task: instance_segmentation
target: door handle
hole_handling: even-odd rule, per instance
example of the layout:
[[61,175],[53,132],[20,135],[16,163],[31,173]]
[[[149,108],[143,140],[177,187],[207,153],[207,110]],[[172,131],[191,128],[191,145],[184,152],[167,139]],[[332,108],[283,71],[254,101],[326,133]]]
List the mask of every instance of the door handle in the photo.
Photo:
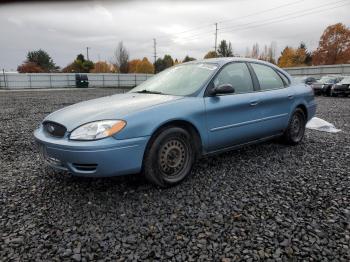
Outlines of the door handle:
[[288,95],[288,99],[293,99],[294,97],[294,95]]
[[250,104],[251,106],[255,106],[259,104],[259,101],[255,100],[257,101],[251,101]]

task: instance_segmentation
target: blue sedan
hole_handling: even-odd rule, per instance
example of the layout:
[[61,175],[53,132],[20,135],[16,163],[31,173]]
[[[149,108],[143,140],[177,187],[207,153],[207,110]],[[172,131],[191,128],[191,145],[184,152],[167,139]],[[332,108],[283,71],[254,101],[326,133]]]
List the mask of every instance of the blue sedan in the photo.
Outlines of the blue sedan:
[[189,175],[196,160],[201,156],[216,153],[267,140],[280,136],[285,143],[293,145],[300,143],[303,139],[306,122],[315,115],[316,106],[312,89],[304,84],[292,82],[290,75],[274,65],[259,60],[240,58],[217,58],[180,64],[163,71],[125,94],[118,94],[79,103],[59,110],[47,116],[34,134],[42,156],[49,165],[57,169],[68,171],[74,175],[100,177],[121,175],[141,172],[151,182],[161,187],[167,187],[177,184]]

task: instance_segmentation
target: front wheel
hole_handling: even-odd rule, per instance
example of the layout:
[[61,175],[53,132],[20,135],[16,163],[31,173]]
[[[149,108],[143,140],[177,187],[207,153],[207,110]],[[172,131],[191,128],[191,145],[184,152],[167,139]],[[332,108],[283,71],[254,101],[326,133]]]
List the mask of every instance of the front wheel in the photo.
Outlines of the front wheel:
[[159,133],[151,143],[146,152],[145,155],[143,171],[147,179],[152,183],[162,187],[169,187],[178,184],[190,174],[195,160],[195,147],[189,133],[184,129],[177,127],[171,127]]
[[288,126],[285,132],[284,131],[283,140],[284,142],[291,145],[295,145],[301,142],[304,136],[306,123],[306,118],[304,112],[299,108],[297,108],[293,113]]

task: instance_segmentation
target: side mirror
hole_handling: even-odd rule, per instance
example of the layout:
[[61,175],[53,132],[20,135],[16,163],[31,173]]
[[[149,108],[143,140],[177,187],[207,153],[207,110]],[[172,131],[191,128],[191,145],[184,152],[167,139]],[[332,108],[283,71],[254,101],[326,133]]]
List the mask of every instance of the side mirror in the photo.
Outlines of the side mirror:
[[231,94],[235,92],[235,90],[231,84],[224,84],[217,87],[214,87],[211,91],[211,95],[214,95],[212,96],[219,94]]

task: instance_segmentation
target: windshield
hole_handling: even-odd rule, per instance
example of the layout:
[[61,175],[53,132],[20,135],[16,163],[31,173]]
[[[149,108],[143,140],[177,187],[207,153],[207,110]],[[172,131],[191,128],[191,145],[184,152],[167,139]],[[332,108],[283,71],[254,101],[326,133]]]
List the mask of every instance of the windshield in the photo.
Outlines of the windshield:
[[345,77],[341,82],[340,80],[340,84],[350,84],[350,77]]
[[129,92],[150,93],[165,94],[169,95],[184,96],[190,95],[198,91],[214,72],[218,67],[216,64],[208,63],[195,63],[193,64],[184,64],[175,66],[168,69],[154,76],[133,89]]
[[323,77],[318,81],[323,84],[331,83],[335,83],[335,78],[327,77]]

